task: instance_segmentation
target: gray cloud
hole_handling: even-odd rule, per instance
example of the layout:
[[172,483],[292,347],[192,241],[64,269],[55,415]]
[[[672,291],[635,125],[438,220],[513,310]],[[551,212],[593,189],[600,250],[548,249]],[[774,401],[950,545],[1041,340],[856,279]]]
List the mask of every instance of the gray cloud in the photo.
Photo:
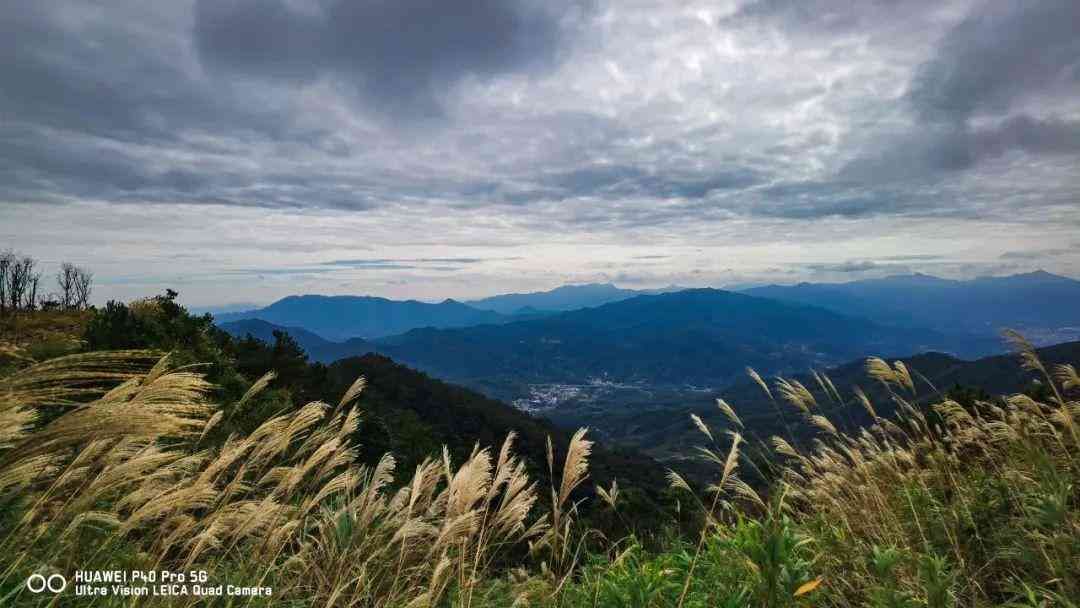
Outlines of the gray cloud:
[[1000,156],[1013,148],[1036,154],[1074,154],[1080,151],[1080,121],[1074,121],[1051,118],[1047,119],[1039,119],[1022,114],[1009,118],[996,125],[982,129],[973,130],[970,135],[971,158]]
[[1007,251],[999,256],[1000,259],[1023,260],[1036,260],[1068,255],[1080,255],[1080,246],[1065,248],[1049,248],[1025,250],[1019,250]]
[[[322,266],[329,266],[353,268],[385,268],[390,267],[401,268],[403,264],[443,264],[470,265],[493,261],[510,261],[524,259],[518,256],[508,257],[478,258],[474,257],[444,258],[393,258],[349,259],[335,260],[323,262]],[[407,266],[411,268],[420,266]]]
[[900,2],[893,0],[865,0],[858,2],[839,4],[832,0],[750,0],[740,4],[732,13],[717,20],[721,26],[730,25],[740,26],[749,25],[777,27],[790,36],[839,36],[855,33],[861,35],[873,34],[874,40],[886,41],[900,31],[908,30],[913,22],[930,24],[932,20],[928,10],[940,6],[940,2],[933,0],[907,0]]
[[248,275],[265,277],[272,276],[299,276],[324,277],[331,274],[349,270],[372,271],[407,271],[416,270],[440,272],[454,272],[479,264],[492,261],[514,261],[524,259],[517,256],[504,257],[443,257],[421,258],[363,258],[331,260],[315,264],[289,267],[275,267],[229,268],[218,271],[221,275]]
[[1032,3],[989,3],[977,5],[963,21],[951,29],[939,44],[934,57],[919,68],[907,96],[924,122],[961,122],[981,112],[997,115],[1005,114],[1017,104],[1033,95],[1043,95],[1047,93],[1070,94],[1080,82],[1080,40],[1076,35],[1076,24],[1080,19],[1080,5],[1070,0],[1048,0]]
[[[881,269],[882,265],[871,260],[863,260],[859,261],[853,260],[839,263],[815,263],[803,264],[802,266],[810,270],[820,272],[859,273],[868,271]],[[889,268],[896,269],[895,265]]]
[[547,195],[562,198],[584,194],[614,199],[635,196],[696,199],[704,198],[714,191],[743,189],[760,183],[764,178],[752,169],[721,169],[710,172],[693,173],[677,168],[659,173],[634,166],[603,165],[575,169],[542,178],[539,185],[548,188]]
[[107,8],[62,1],[43,3],[6,3],[4,20],[0,21],[0,78],[6,84],[0,91],[0,110],[7,116],[17,117],[19,123],[39,129],[59,129],[106,137],[112,140],[148,142],[175,140],[178,133],[194,128],[230,133],[252,129],[278,134],[289,122],[281,108],[268,103],[250,104],[231,86],[217,86],[198,77],[198,66],[190,61],[189,44],[182,32],[186,2],[154,6],[133,1],[112,2]]
[[1040,119],[1019,113],[980,127],[974,127],[965,122],[940,124],[921,124],[913,131],[888,142],[888,147],[873,155],[858,159],[844,168],[840,175],[845,178],[863,181],[901,181],[935,177],[935,173],[972,169],[981,162],[997,158],[1012,152],[1023,152],[1033,156],[1059,155],[1076,156],[1080,151],[1080,122],[1055,118]]
[[[752,281],[796,257],[853,269],[870,261],[893,271],[896,263],[923,262],[960,274],[976,268],[1002,270],[1000,242],[1019,252],[1067,248],[1078,221],[1080,134],[1075,2],[1000,3],[983,0],[836,3],[829,0],[740,2],[730,15],[711,2],[584,0],[469,0],[465,2],[346,0],[177,0],[173,2],[5,2],[0,44],[0,239],[29,251],[47,242],[61,256],[94,256],[100,277],[154,277],[183,250],[187,284],[195,272],[226,284],[237,270],[259,272],[259,299],[285,289],[319,290],[321,279],[391,290],[468,290],[502,281],[523,292],[571,280],[598,280],[595,258],[619,268],[649,267],[635,282],[667,284],[663,276]],[[1074,256],[1028,258],[1063,272],[1080,272]],[[829,270],[793,266],[791,278]],[[731,259],[732,275],[712,262]],[[933,260],[919,248],[951,254]]]
[[556,62],[572,26],[581,19],[588,5],[578,0],[466,0],[451,2],[424,0],[331,0],[303,5],[282,0],[198,0],[195,12],[194,36],[202,63],[225,74],[310,83],[326,76],[355,93],[376,110],[393,116],[428,117],[442,115],[442,98],[450,87],[469,76],[482,78],[551,66]]
[[1080,121],[1056,115],[1062,100],[1080,94],[1080,38],[1076,37],[1075,24],[1080,21],[1080,4],[1067,0],[1054,0],[1034,3],[979,3],[964,20],[949,30],[935,48],[933,56],[916,69],[904,98],[914,117],[914,126],[907,133],[877,143],[878,150],[849,164],[842,172],[845,177],[869,180],[907,180],[931,177],[936,173],[971,169],[981,162],[1018,150],[1030,155],[1075,155],[1080,152]]
[[939,261],[947,259],[945,256],[934,254],[902,254],[900,255],[884,256],[878,259],[885,261],[920,261],[924,262],[931,261]]

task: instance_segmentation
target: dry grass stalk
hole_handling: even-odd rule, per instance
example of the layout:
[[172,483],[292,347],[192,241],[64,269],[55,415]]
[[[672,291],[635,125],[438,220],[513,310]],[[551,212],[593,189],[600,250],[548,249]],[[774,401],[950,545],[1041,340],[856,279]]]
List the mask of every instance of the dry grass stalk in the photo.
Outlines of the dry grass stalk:
[[740,428],[743,428],[743,423],[736,414],[733,408],[724,400],[720,398],[716,398],[716,404],[717,406],[725,416]]
[[781,377],[776,379],[775,386],[783,399],[804,413],[809,413],[809,411],[817,406],[817,402],[812,393],[800,382],[796,380],[789,380]]
[[[513,435],[507,437],[494,463],[487,449],[479,449],[454,472],[446,462],[425,461],[401,489],[390,493],[395,461],[388,455],[372,468],[354,465],[356,453],[349,443],[360,421],[355,408],[328,418],[326,404],[313,403],[263,422],[246,437],[230,436],[218,448],[196,451],[194,447],[223,419],[223,412],[204,401],[209,387],[198,374],[171,368],[166,358],[142,367],[143,372],[127,371],[130,361],[143,362],[143,353],[126,356],[77,357],[28,368],[1,386],[4,447],[0,447],[0,491],[15,490],[29,500],[22,527],[8,541],[40,538],[53,528],[62,542],[77,542],[84,528],[110,529],[143,549],[150,564],[182,566],[233,559],[262,562],[267,569],[302,569],[286,593],[339,605],[437,605],[450,584],[456,584],[468,599],[502,549],[545,532],[544,522],[528,522],[537,495],[523,464],[513,453]],[[559,494],[564,509],[571,493],[585,480],[591,443],[580,432],[571,441]],[[101,384],[112,379],[114,388],[95,387],[96,399],[75,407],[43,428],[32,430],[36,406],[91,397],[87,382]],[[363,379],[354,382],[338,404],[347,408],[363,390]],[[234,412],[274,378],[266,374],[233,407]],[[110,372],[107,365],[124,361],[123,372]]]

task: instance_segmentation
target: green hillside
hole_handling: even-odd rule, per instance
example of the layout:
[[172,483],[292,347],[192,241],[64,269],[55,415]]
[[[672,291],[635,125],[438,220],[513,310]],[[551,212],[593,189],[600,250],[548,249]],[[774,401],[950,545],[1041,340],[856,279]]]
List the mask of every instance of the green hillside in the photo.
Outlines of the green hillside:
[[379,341],[380,348],[403,362],[453,380],[479,386],[541,382],[579,382],[595,377],[663,385],[718,385],[735,378],[746,364],[779,371],[815,364],[836,364],[865,352],[912,353],[942,342],[938,334],[895,330],[812,307],[788,304],[719,290],[701,289],[635,298],[531,321],[457,329],[420,329]]
[[[638,449],[663,460],[681,460],[691,454],[697,430],[687,417],[692,413],[711,423],[719,423],[724,417],[715,407],[714,399],[718,397],[730,403],[747,426],[748,434],[762,438],[791,435],[799,442],[814,437],[815,429],[793,410],[776,406],[753,380],[745,376],[742,380],[718,392],[654,391],[650,393],[632,392],[620,393],[626,400],[611,399],[589,404],[572,403],[544,412],[546,417],[563,426],[583,425],[592,427],[611,443]],[[920,389],[919,403],[929,403],[939,398],[949,397],[960,401],[1026,392],[1037,397],[1045,397],[1046,389],[1035,374],[1020,367],[1016,355],[1011,354],[965,360],[941,353],[926,353],[897,359],[912,370]],[[879,415],[889,415],[896,409],[882,385],[867,377],[864,358],[837,367],[821,370],[820,377],[832,383],[844,399],[823,399],[822,408],[835,416],[836,425],[848,429],[872,424],[873,420],[856,401],[853,391],[857,386],[878,402]],[[1049,365],[1080,363],[1080,342],[1070,342],[1038,349],[1039,356]],[[810,372],[788,375],[790,380],[820,391],[819,381]]]

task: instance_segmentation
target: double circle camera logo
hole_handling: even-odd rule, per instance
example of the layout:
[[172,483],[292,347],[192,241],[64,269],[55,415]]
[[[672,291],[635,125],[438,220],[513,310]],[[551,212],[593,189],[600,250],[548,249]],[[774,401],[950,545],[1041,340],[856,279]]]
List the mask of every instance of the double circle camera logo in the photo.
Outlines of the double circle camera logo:
[[63,592],[66,588],[68,583],[65,577],[60,574],[54,574],[47,576],[35,573],[29,576],[26,582],[26,587],[31,593],[38,594],[47,591],[56,594]]

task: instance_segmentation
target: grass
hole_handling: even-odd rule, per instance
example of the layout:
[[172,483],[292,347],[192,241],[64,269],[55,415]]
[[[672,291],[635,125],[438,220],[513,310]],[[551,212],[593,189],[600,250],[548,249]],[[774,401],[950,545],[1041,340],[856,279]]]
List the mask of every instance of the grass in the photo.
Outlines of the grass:
[[[391,454],[372,464],[357,463],[355,442],[365,436],[358,423],[364,384],[361,378],[335,403],[312,402],[262,422],[249,433],[218,438],[221,421],[244,414],[246,403],[271,380],[264,377],[237,403],[211,403],[211,387],[195,369],[140,351],[75,354],[24,364],[0,378],[0,605],[138,605],[140,600],[112,596],[92,599],[29,594],[23,585],[30,574],[93,569],[205,570],[213,582],[273,587],[273,597],[174,598],[158,600],[162,605],[422,607],[526,606],[639,608],[849,606],[898,607],[1075,606],[1080,593],[1080,404],[1075,400],[1080,381],[1071,365],[1046,369],[1022,336],[1011,335],[1024,365],[1051,389],[1043,402],[1018,394],[964,405],[945,399],[904,365],[869,359],[868,376],[885,388],[899,415],[885,420],[861,390],[847,399],[821,374],[814,390],[793,380],[753,377],[778,408],[794,408],[820,432],[810,446],[773,437],[768,461],[749,457],[759,446],[743,437],[742,423],[726,403],[717,404],[731,424],[726,432],[693,420],[702,433],[701,455],[716,471],[713,484],[695,489],[674,471],[669,478],[698,525],[671,538],[662,550],[647,550],[636,538],[609,539],[586,526],[578,511],[584,500],[624,518],[618,487],[588,488],[588,461],[592,445],[583,429],[574,435],[565,454],[547,449],[552,488],[538,489],[515,454],[513,434],[496,450],[478,446],[466,460],[454,463],[446,451],[400,473]],[[845,434],[820,411],[819,398],[865,409],[877,421],[872,427]],[[772,478],[769,488],[753,488],[743,479]]]
[[80,337],[94,312],[87,310],[77,310],[63,311],[46,311],[18,312],[0,315],[0,373],[8,372],[29,361],[41,361],[76,352],[81,348]]

